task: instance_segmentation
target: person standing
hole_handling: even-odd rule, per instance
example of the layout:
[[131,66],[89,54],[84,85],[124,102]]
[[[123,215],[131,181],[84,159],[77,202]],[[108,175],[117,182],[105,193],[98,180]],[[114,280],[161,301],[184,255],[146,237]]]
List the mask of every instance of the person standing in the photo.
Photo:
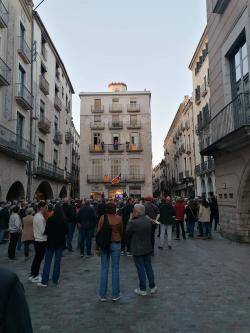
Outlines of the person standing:
[[215,196],[213,195],[211,198],[210,202],[211,218],[210,216],[211,227],[212,229],[213,219],[215,223],[214,226],[214,231],[217,231],[217,227],[219,223],[219,209],[217,200]]
[[[116,206],[112,203],[108,203],[105,209],[105,213],[100,219],[98,224],[97,233],[101,230],[104,225],[104,223],[108,223],[111,230],[110,246],[108,250],[100,249],[101,263],[100,285],[99,292],[100,301],[104,302],[107,301],[108,278],[110,258],[111,258],[112,270],[112,300],[116,301],[120,299],[120,287],[119,268],[121,249],[122,232],[123,230],[122,218],[116,214]],[[97,251],[99,250],[97,245]]]
[[59,205],[55,205],[54,214],[48,218],[45,229],[44,233],[47,237],[47,242],[46,246],[45,259],[43,270],[42,279],[41,283],[37,283],[39,287],[47,287],[49,279],[50,274],[50,270],[53,257],[54,257],[54,266],[52,280],[53,284],[57,285],[59,280],[62,254],[65,247],[66,237],[67,231],[67,225],[63,210]]
[[10,239],[8,251],[8,255],[9,259],[13,260],[15,259],[16,249],[18,242],[18,241],[21,236],[22,228],[21,219],[18,213],[19,213],[19,208],[20,207],[16,206],[12,209],[12,212],[9,221],[9,227]]
[[80,253],[81,257],[84,257],[85,250],[85,246],[86,244],[86,248],[87,258],[91,256],[92,240],[93,231],[97,223],[97,218],[94,210],[90,205],[90,201],[86,199],[85,203],[80,210],[77,216],[78,226],[79,224],[80,240]]
[[152,249],[151,234],[152,224],[150,219],[145,216],[145,209],[144,205],[140,204],[135,204],[133,211],[132,218],[129,222],[127,228],[127,236],[130,240],[131,248],[131,252],[133,256],[135,265],[137,270],[139,281],[139,287],[133,291],[138,295],[143,296],[147,296],[146,275],[149,282],[150,293],[154,295],[157,291],[157,288],[155,284],[154,275],[153,269],[151,263],[151,257]]
[[5,242],[4,241],[5,233],[6,233],[8,229],[9,217],[10,219],[9,210],[9,206],[6,202],[2,202],[1,207],[2,209],[0,211],[0,244]]
[[203,235],[203,238],[204,240],[208,239],[212,239],[211,228],[210,218],[211,212],[208,201],[207,201],[205,197],[203,197],[199,208],[199,213],[200,231],[200,235]]
[[29,279],[31,282],[36,283],[41,282],[41,277],[39,276],[39,272],[41,264],[41,263],[44,258],[46,247],[47,237],[44,233],[46,224],[46,221],[44,217],[45,214],[47,209],[46,202],[44,201],[40,201],[37,206],[38,211],[35,215],[33,221],[34,238],[35,240],[34,244],[35,250],[35,256],[32,263],[31,269],[31,273]]
[[[159,218],[160,214],[158,207],[152,202],[153,198],[149,196],[144,198],[145,202],[144,204],[145,208],[145,215],[149,217],[149,218],[153,220],[157,220]],[[151,239],[152,251],[151,255],[154,255],[155,237],[155,233],[157,226],[157,224],[152,224],[151,233]]]
[[169,196],[164,200],[160,206],[160,219],[159,217],[160,225],[160,246],[158,247],[161,251],[163,249],[165,236],[166,231],[167,231],[168,243],[168,248],[172,250],[172,226],[174,222],[175,216],[175,211],[171,202],[171,198]]
[[189,234],[189,238],[194,238],[194,234],[195,224],[198,220],[199,207],[198,206],[196,202],[192,199],[190,199],[185,209],[186,221],[188,226]]
[[130,245],[127,239],[126,238],[126,230],[127,224],[131,217],[133,210],[133,205],[131,197],[130,199],[129,197],[121,211],[122,220],[123,224],[123,231],[121,247],[121,255],[124,255],[125,253],[129,256],[131,256],[130,251]]
[[174,207],[175,211],[176,225],[176,240],[180,240],[180,229],[181,227],[182,235],[183,239],[186,240],[186,237],[184,225],[185,206],[185,204],[183,198],[178,198]]
[[33,222],[34,217],[33,216],[34,212],[33,208],[28,208],[26,211],[27,216],[24,217],[22,221],[23,230],[22,231],[22,237],[21,239],[24,244],[24,251],[25,259],[27,260],[29,257],[29,248],[30,244],[34,243],[34,239]]
[[73,240],[76,223],[76,216],[75,211],[71,204],[70,205],[69,200],[66,196],[66,198],[64,198],[64,202],[62,206],[66,220],[68,224],[67,243],[67,248],[69,252],[73,252],[72,244],[72,240]]

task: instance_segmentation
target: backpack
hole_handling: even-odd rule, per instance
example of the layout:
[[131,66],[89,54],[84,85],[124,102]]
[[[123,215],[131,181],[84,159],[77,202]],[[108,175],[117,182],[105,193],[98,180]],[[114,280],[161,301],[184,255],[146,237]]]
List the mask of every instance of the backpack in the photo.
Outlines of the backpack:
[[107,215],[104,215],[104,222],[102,227],[99,231],[96,236],[96,242],[99,247],[104,251],[105,251],[109,250],[111,242],[111,237],[112,229],[109,223],[109,221]]

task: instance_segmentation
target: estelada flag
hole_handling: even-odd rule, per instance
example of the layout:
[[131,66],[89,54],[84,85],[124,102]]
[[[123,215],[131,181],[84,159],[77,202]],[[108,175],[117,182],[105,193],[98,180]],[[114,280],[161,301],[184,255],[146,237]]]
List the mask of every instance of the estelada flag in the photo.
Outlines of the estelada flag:
[[121,179],[121,174],[118,175],[118,176],[112,179],[111,183],[112,185],[116,185],[120,183]]

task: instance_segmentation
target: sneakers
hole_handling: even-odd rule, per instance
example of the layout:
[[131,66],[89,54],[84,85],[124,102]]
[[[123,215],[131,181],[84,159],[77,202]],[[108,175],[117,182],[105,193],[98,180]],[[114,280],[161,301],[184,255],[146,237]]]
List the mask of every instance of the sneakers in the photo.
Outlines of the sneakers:
[[44,288],[48,287],[48,285],[46,284],[44,284],[40,282],[36,284],[38,285],[36,286]]
[[41,276],[36,276],[38,277],[33,277],[31,281],[33,283],[40,283],[42,279],[41,280]]
[[33,276],[29,276],[28,281],[32,282],[32,281],[34,277]]
[[158,290],[157,286],[153,287],[155,288],[150,289],[150,294],[156,294]]
[[145,291],[143,291],[139,289],[135,289],[134,292],[136,294],[140,296],[147,296],[147,292]]
[[128,252],[126,254],[128,257],[132,257],[132,254],[129,252]]
[[123,256],[125,255],[125,252],[123,251],[122,250],[120,255]]
[[107,298],[100,298],[99,301],[102,302],[107,302]]
[[121,298],[121,296],[119,296],[115,298],[112,298],[112,302],[113,300],[114,302],[120,300]]

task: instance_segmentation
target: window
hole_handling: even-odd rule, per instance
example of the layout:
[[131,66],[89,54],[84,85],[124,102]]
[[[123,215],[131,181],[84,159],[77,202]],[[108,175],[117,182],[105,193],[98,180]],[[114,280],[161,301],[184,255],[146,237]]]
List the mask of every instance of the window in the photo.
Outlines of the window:
[[129,162],[129,174],[132,176],[140,175],[140,160],[136,159],[131,159]]
[[101,143],[101,134],[99,133],[93,133],[93,144],[96,145],[100,145]]
[[54,167],[57,167],[58,163],[58,150],[54,149],[54,154],[53,163]]
[[41,99],[40,101],[40,120],[43,120],[45,116],[45,104]]
[[23,67],[19,64],[19,75],[18,73],[19,77],[19,81],[20,85],[24,85],[25,83],[26,73]]
[[193,174],[192,163],[192,159],[193,158],[189,157],[189,165],[191,172],[191,177]]
[[22,147],[23,140],[24,126],[24,120],[25,120],[24,116],[22,116],[18,111],[17,113],[17,127],[16,131],[17,137],[17,145],[21,147]]
[[21,21],[20,23],[20,35],[21,39],[20,37],[21,49],[23,46],[23,41],[25,38],[25,28],[23,24],[22,23]]
[[59,88],[55,83],[55,95],[59,97]]
[[119,115],[113,115],[112,118],[112,123],[115,124],[119,124]]
[[139,133],[135,132],[133,133],[131,133],[131,144],[136,145],[138,146],[139,144]]
[[116,145],[119,144],[120,140],[120,135],[117,133],[112,133],[112,144]]
[[136,106],[137,102],[134,98],[133,100],[130,100],[130,105],[134,106],[135,104]]
[[58,63],[56,63],[55,74],[57,79],[60,80],[60,73],[59,68],[60,68]]
[[111,176],[112,178],[120,175],[121,173],[121,160],[111,160]]
[[41,62],[41,75],[44,76],[45,76],[45,74],[47,71],[47,69],[45,65]]
[[94,102],[94,109],[97,110],[101,110],[101,99],[95,99]]
[[38,154],[38,166],[41,166],[43,161],[44,161],[45,147],[45,142],[43,140],[39,139]]
[[[62,99],[64,99],[64,87],[62,87]],[[67,100],[67,97],[66,98]]]
[[113,98],[112,101],[112,103],[119,103],[119,98]]
[[137,115],[130,115],[130,124],[132,125],[136,125],[137,123]]
[[65,171],[67,171],[68,165],[68,159],[69,158],[65,157]]
[[97,123],[101,122],[101,116],[99,115],[94,115],[94,122]]
[[59,117],[55,116],[54,120],[54,124],[55,134],[58,130],[58,118]]
[[92,174],[93,176],[97,176],[101,177],[102,175],[102,160],[92,160]]

